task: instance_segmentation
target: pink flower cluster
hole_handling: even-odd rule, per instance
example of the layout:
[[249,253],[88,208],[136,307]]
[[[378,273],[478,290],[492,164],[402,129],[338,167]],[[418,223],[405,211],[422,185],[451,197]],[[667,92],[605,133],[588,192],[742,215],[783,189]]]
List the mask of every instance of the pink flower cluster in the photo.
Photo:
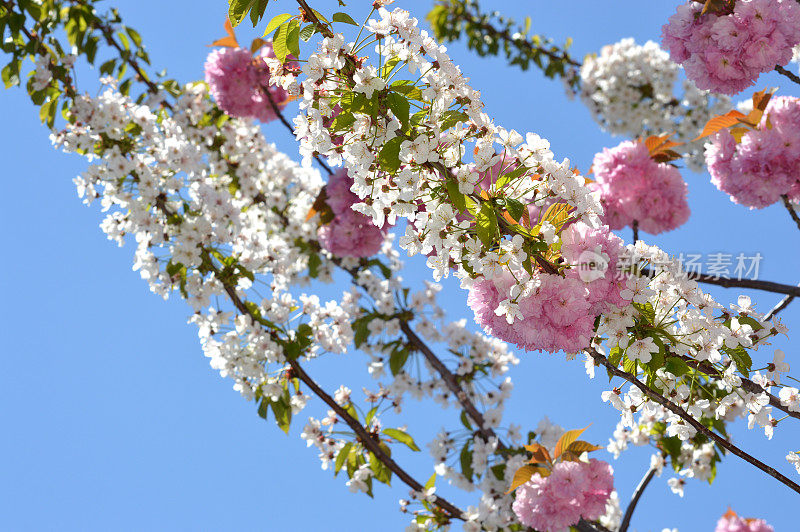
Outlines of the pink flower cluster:
[[762,519],[745,519],[738,516],[733,512],[729,512],[718,521],[715,532],[774,532],[774,528]]
[[800,107],[800,99],[792,97],[776,97],[769,102],[758,128],[745,133],[738,144],[727,129],[718,132],[711,143],[706,145],[706,160],[713,183],[722,191],[730,195],[732,201],[753,208],[763,208],[780,200],[781,195],[787,195],[794,201],[800,200]]
[[288,92],[279,87],[269,85],[269,71],[264,59],[275,56],[271,44],[267,43],[254,58],[249,49],[228,47],[212,50],[205,63],[205,78],[210,87],[210,91],[220,108],[231,116],[255,118],[265,123],[275,119],[276,115],[266,96],[265,88],[268,87],[269,94],[279,109],[285,108],[289,98]]
[[369,257],[379,252],[384,239],[385,228],[379,228],[374,225],[370,217],[352,210],[352,205],[360,201],[357,195],[350,191],[353,182],[345,170],[340,170],[331,176],[326,186],[326,202],[333,212],[335,218],[329,223],[318,228],[318,238],[322,247],[338,257]]
[[642,230],[651,234],[657,234],[677,228],[688,220],[690,212],[687,200],[688,188],[677,168],[668,164],[655,162],[650,156],[649,149],[641,142],[625,141],[615,148],[606,149],[596,155],[593,162],[593,170],[596,176],[596,182],[591,184],[592,188],[600,192],[600,198],[605,210],[605,221],[614,231],[631,225],[636,220]]
[[735,94],[754,84],[760,74],[773,70],[776,65],[786,65],[792,58],[792,48],[800,42],[800,5],[794,0],[737,0],[732,13],[721,16],[711,12],[700,16],[703,5],[697,2],[681,5],[662,30],[662,46],[669,51],[672,60],[684,66],[687,76],[701,89],[730,95]]
[[475,281],[470,289],[467,302],[474,312],[476,321],[490,334],[527,350],[561,351],[575,353],[588,346],[596,316],[605,310],[607,303],[622,307],[625,302],[620,296],[620,292],[625,286],[625,277],[617,274],[617,262],[623,250],[623,242],[606,227],[592,229],[580,221],[570,226],[562,232],[564,258],[572,265],[564,277],[555,274],[539,273],[532,282],[539,282],[529,293],[519,297],[517,304],[522,317],[509,324],[505,316],[495,312],[507,298],[516,281],[508,271],[492,279],[482,278]]
[[613,475],[612,468],[607,462],[591,459],[589,463],[577,462],[560,462],[555,465],[550,476],[543,477],[537,473],[528,482],[517,489],[512,509],[522,524],[542,532],[560,531],[578,523],[580,519],[595,520],[604,514],[606,503],[613,489]]

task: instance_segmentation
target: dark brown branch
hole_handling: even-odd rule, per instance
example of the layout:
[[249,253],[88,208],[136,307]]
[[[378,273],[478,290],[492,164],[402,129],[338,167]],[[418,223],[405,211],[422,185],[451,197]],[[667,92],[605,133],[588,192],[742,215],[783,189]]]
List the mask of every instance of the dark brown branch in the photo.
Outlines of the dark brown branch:
[[478,425],[478,431],[487,441],[492,437],[497,438],[499,449],[506,449],[505,445],[491,428],[485,426],[485,421],[482,414],[475,406],[461,387],[456,377],[413,330],[407,321],[401,320],[399,326],[409,341],[425,358],[441,376],[448,388],[455,396],[468,416]]
[[632,517],[640,498],[657,471],[657,467],[653,464],[649,469],[636,488],[619,527],[618,532],[626,532],[629,526]]
[[633,220],[632,227],[633,238],[633,242],[635,245],[637,241],[638,243],[639,237],[639,224],[638,220]]
[[726,439],[710,430],[679,406],[664,397],[643,383],[633,375],[620,369],[608,361],[606,357],[590,347],[586,351],[597,363],[605,366],[612,375],[622,378],[635,386],[649,398],[677,415],[697,431],[710,439],[723,448],[771,476],[794,491],[800,494],[800,486],[773,468],[732,444]]
[[[275,102],[267,87],[263,87],[263,91],[269,102],[273,111],[280,121],[294,137],[294,128],[284,116],[281,110]],[[318,164],[325,170],[328,175],[332,175],[333,173],[332,169],[325,163],[319,155],[315,154],[314,157]]]
[[[306,373],[297,360],[286,360],[294,374],[314,392],[321,399],[353,430],[361,444],[372,453],[407,485],[416,492],[425,492],[424,486],[412,477],[380,448],[379,443],[366,429],[359,421],[354,418],[329,395]],[[433,503],[447,513],[450,518],[463,520],[463,512],[454,505],[442,497],[436,496]],[[255,319],[239,297],[234,288],[227,283],[223,283],[224,289],[234,305],[240,313]]]
[[777,65],[774,70],[779,73],[785,76],[789,79],[795,83],[800,84],[800,76],[793,73],[782,66]]
[[787,307],[795,298],[797,296],[791,295],[787,295],[770,310],[765,316],[765,320],[770,320],[781,311]]
[[[691,273],[686,276],[692,280],[702,283],[720,286],[727,288],[733,288],[733,287],[758,290],[794,296],[796,297],[800,296],[800,286],[790,285],[768,281],[755,280],[751,279],[736,279],[724,277],[719,277],[706,274]],[[646,268],[641,270],[642,276],[648,276],[652,277],[653,271]]]
[[786,194],[781,196],[784,205],[790,216],[797,226],[800,230],[800,217],[797,213],[794,207]]

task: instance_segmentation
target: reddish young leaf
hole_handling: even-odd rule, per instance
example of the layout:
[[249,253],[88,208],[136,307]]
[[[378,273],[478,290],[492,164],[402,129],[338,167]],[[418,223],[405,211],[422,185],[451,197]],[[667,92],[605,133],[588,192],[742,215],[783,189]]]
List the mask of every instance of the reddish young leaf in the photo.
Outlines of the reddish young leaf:
[[224,25],[227,36],[217,40],[207,46],[212,46],[229,47],[238,48],[239,46],[238,42],[236,39],[230,20],[226,18],[225,25]]
[[741,123],[741,119],[746,118],[744,114],[736,110],[732,110],[723,115],[719,115],[712,118],[707,122],[701,134],[693,140],[697,140],[714,134],[723,129]]
[[576,441],[579,436],[588,428],[588,426],[582,429],[576,429],[565,432],[558,441],[555,448],[555,458],[558,458],[563,452],[567,450],[572,443]]
[[531,452],[532,456],[530,463],[548,463],[553,462],[546,447],[538,443],[532,443],[534,444],[526,445],[524,448],[530,452]]
[[538,473],[544,477],[548,476],[550,472],[547,468],[530,465],[524,465],[514,473],[512,483],[509,489],[506,493],[510,493],[520,486],[524,484],[530,480],[534,474]]

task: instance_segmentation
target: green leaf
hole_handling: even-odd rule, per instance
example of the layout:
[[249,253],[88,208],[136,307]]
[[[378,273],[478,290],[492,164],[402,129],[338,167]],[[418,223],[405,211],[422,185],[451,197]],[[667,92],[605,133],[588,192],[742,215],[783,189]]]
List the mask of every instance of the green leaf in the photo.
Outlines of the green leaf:
[[393,376],[395,376],[400,373],[407,361],[410,354],[410,351],[406,348],[402,348],[398,349],[395,349],[392,353],[389,360],[390,370]]
[[259,404],[258,411],[258,415],[262,418],[266,420],[268,416],[268,411],[270,403],[269,399],[263,396]]
[[410,105],[407,99],[403,96],[394,92],[389,92],[387,96],[387,102],[388,106],[394,114],[397,119],[401,122],[403,130],[407,130],[409,126],[409,121]]
[[474,474],[472,466],[472,452],[470,449],[471,440],[468,440],[462,449],[460,455],[460,462],[462,474],[469,480],[471,481]]
[[689,372],[690,368],[686,362],[680,358],[676,357],[669,357],[666,361],[665,369],[677,377],[679,377]]
[[252,8],[250,12],[250,16],[251,22],[254,28],[255,28],[260,21],[263,16],[269,1],[270,0],[258,0]]
[[311,23],[307,25],[300,31],[299,36],[305,43],[316,33],[317,29],[317,25],[315,23]]
[[732,359],[738,369],[745,377],[749,378],[749,373],[752,366],[752,359],[745,349],[739,344],[734,350],[726,347],[721,348]]
[[450,201],[457,211],[462,213],[467,210],[466,201],[466,196],[460,192],[458,184],[455,179],[447,179],[446,184],[446,188]]
[[477,235],[481,242],[487,247],[493,245],[498,228],[498,224],[494,210],[491,205],[487,203],[483,203],[476,217],[477,229]]
[[[392,474],[390,469],[371,452],[369,452],[370,468],[374,474],[375,478],[379,481],[385,484],[390,484]],[[385,444],[381,446],[383,451],[389,455],[390,455],[390,449]]]
[[257,0],[229,0],[229,4],[228,17],[233,27],[238,26],[246,16]]
[[417,446],[412,437],[405,432],[399,429],[391,428],[387,428],[382,431],[383,434],[390,437],[399,442],[404,444],[414,451],[420,452],[420,448]]
[[341,449],[338,453],[335,460],[334,469],[335,477],[344,465],[345,461],[349,455],[353,443],[348,441]]
[[623,359],[623,367],[624,371],[633,375],[636,375],[637,360],[633,360],[629,359],[626,355]]
[[460,419],[462,423],[468,430],[472,431],[473,429],[469,419],[466,413],[466,411],[462,411],[460,417]]
[[371,316],[367,316],[356,319],[353,324],[354,334],[354,343],[357,349],[361,345],[366,342],[369,336],[369,329],[368,325],[372,318]]
[[409,99],[422,101],[422,94],[419,88],[415,86],[413,81],[408,80],[395,80],[390,86],[391,90],[404,95]]
[[296,58],[300,58],[299,37],[299,26],[300,24],[298,20],[294,19],[289,23],[289,27],[287,33],[287,47],[290,53]]
[[266,27],[263,37],[267,36],[289,19],[291,18],[291,14],[285,13],[284,14],[280,14],[273,17]]
[[287,42],[289,27],[289,23],[283,23],[276,29],[273,39],[273,50],[276,56],[281,62],[285,62],[286,58],[289,53]]
[[424,489],[427,490],[434,487],[435,486],[436,478],[436,473],[434,473],[429,479],[424,486]]
[[339,12],[333,14],[332,19],[333,22],[339,22],[359,26],[359,24],[352,19],[347,13]]
[[450,128],[454,126],[459,122],[465,121],[469,118],[467,114],[459,111],[452,110],[443,113],[440,121],[440,127],[442,131]]
[[511,181],[520,177],[525,174],[528,170],[528,168],[524,166],[520,166],[515,169],[500,176],[497,180],[494,187],[498,190],[502,188]]
[[399,168],[401,163],[399,158],[400,146],[403,141],[403,137],[398,136],[393,138],[386,143],[381,150],[378,156],[378,160],[382,170],[389,174],[394,174]]
[[278,426],[287,434],[288,434],[291,422],[292,412],[288,389],[284,389],[283,395],[276,401],[270,403]]
[[379,76],[384,79],[388,79],[390,75],[394,68],[400,61],[398,57],[391,57],[381,68]]
[[761,330],[765,327],[755,319],[753,317],[741,315],[736,318],[741,323],[749,325],[755,331]]
[[512,218],[516,221],[520,221],[524,213],[525,207],[522,203],[517,200],[508,198],[506,200],[506,208]]
[[317,278],[319,274],[319,268],[322,264],[322,260],[319,254],[313,253],[315,254],[310,255],[308,260],[308,264],[309,276],[312,278]]

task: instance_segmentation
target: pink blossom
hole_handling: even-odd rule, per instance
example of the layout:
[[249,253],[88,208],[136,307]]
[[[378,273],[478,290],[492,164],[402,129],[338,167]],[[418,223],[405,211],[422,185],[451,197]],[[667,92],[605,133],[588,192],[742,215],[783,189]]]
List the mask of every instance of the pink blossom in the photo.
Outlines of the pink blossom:
[[231,116],[255,118],[265,123],[275,119],[276,115],[265,93],[267,86],[270,96],[280,110],[288,104],[289,94],[278,86],[269,86],[269,71],[264,59],[270,57],[274,57],[272,46],[268,42],[254,58],[247,48],[223,48],[212,50],[205,63],[205,78],[210,87],[210,91],[220,108]]
[[321,246],[333,254],[340,257],[368,257],[378,253],[384,240],[385,228],[380,228],[374,225],[370,217],[352,210],[352,205],[360,201],[357,195],[350,191],[353,181],[348,175],[346,170],[340,170],[331,176],[326,187],[326,202],[333,212],[335,218],[329,223],[321,226],[318,230],[318,238]]
[[646,146],[640,142],[625,141],[615,148],[605,149],[594,157],[593,166],[597,181],[590,186],[598,191],[605,211],[605,221],[614,231],[632,225],[634,220],[638,222],[641,229],[651,234],[656,234],[677,228],[688,220],[690,210],[687,201],[688,188],[676,167],[668,164],[655,162],[651,157]]
[[762,519],[747,519],[737,516],[734,512],[729,510],[725,515],[720,518],[714,532],[774,532],[774,528]]
[[613,489],[613,474],[609,463],[593,459],[588,462],[558,462],[548,477],[543,477],[537,473],[525,484],[518,488],[512,508],[521,523],[542,532],[559,531],[577,523],[581,519],[595,520],[604,514],[606,503]]
[[504,316],[498,316],[495,311],[508,294],[515,281],[510,273],[506,272],[492,280],[482,278],[475,281],[469,293],[468,303],[475,314],[475,319],[490,334],[528,350],[562,351],[574,353],[587,346],[593,330],[594,317],[589,313],[590,303],[585,299],[586,291],[584,284],[578,280],[545,273],[539,275],[540,285],[528,295],[520,298],[518,304],[523,317],[509,324]]
[[493,279],[480,278],[475,281],[469,292],[468,304],[474,312],[476,321],[490,334],[526,350],[574,353],[588,346],[592,335],[595,318],[610,304],[620,306],[626,303],[619,294],[625,286],[625,278],[617,273],[618,260],[623,250],[622,241],[610,232],[607,225],[595,230],[580,221],[562,231],[564,259],[572,266],[564,277],[555,274],[537,273],[531,283],[539,283],[530,293],[519,297],[517,304],[522,317],[509,324],[505,316],[495,313],[498,306],[507,299],[515,280],[508,271]]
[[732,201],[753,208],[762,208],[777,202],[785,194],[795,201],[800,200],[800,133],[797,126],[800,122],[800,99],[791,97],[778,97],[772,99],[767,107],[757,130],[751,130],[744,134],[739,145],[727,129],[718,132],[706,147],[706,159],[712,182],[722,191],[730,195]]
[[737,0],[732,12],[724,16],[713,13],[700,14],[703,7],[702,3],[693,2],[679,6],[677,11],[662,28],[662,46],[669,51],[672,60],[683,65],[688,77],[701,89],[727,94],[735,94],[753,85],[760,74],[773,70],[776,65],[785,65],[791,60],[793,47],[800,42],[800,5],[793,0]]

